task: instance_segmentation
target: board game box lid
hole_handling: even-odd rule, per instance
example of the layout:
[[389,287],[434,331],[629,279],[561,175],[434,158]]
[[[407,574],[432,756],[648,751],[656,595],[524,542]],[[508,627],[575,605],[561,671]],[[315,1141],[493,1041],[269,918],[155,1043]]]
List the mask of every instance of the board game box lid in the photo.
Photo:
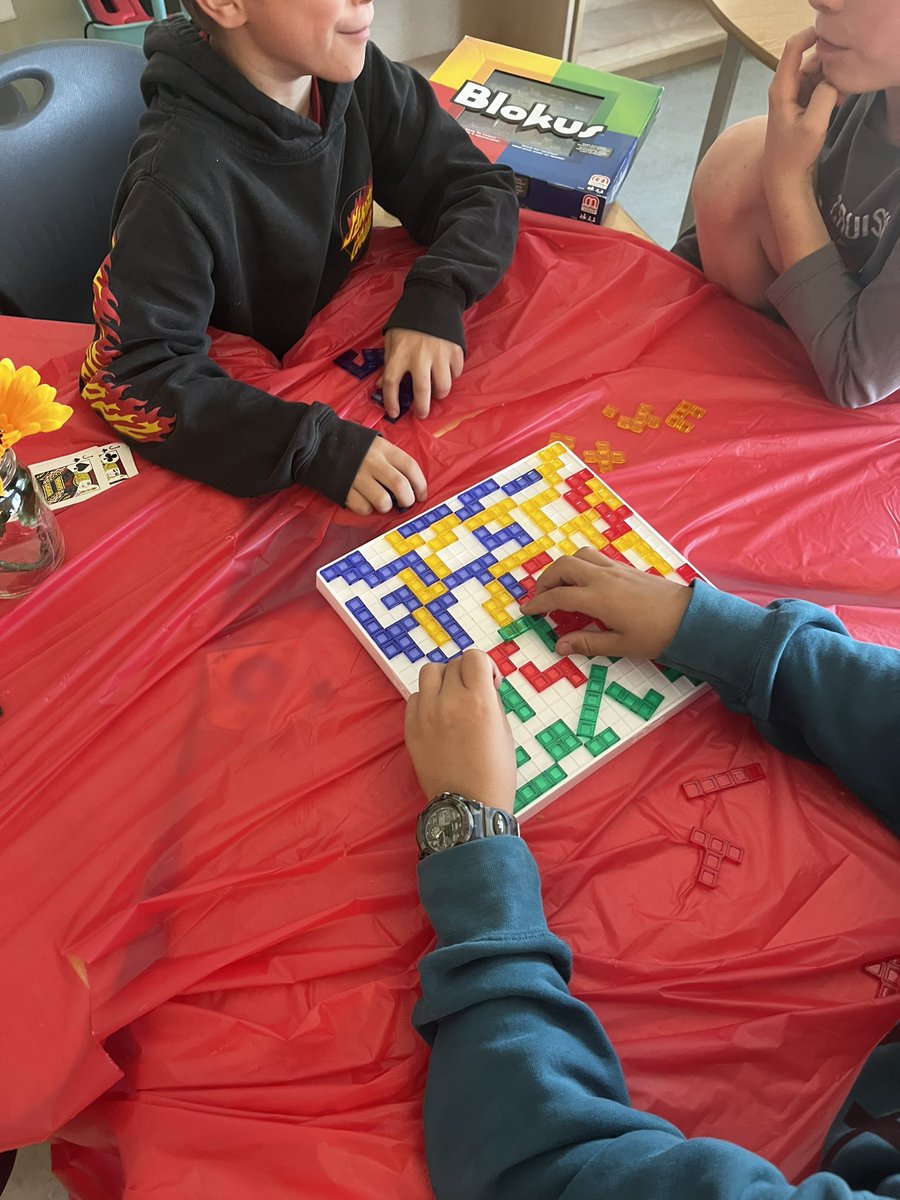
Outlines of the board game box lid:
[[466,36],[435,71],[430,80],[442,107],[466,129],[472,139],[490,160],[509,165],[520,178],[590,193],[610,201],[621,186],[638,149],[651,126],[659,106],[663,88],[561,60]]

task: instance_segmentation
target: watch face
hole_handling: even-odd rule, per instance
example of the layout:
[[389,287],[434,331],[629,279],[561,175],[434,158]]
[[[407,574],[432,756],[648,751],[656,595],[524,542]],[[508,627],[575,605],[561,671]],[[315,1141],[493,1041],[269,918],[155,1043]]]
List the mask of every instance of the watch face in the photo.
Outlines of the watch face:
[[468,830],[468,824],[462,812],[455,804],[447,803],[436,806],[427,816],[424,828],[424,839],[429,849],[437,851],[452,847],[465,840]]

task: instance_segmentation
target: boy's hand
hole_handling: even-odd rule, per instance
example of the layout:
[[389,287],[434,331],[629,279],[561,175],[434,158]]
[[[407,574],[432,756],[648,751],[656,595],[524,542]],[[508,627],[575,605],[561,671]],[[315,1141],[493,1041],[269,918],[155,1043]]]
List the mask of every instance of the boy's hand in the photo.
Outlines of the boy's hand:
[[345,501],[345,506],[358,515],[368,516],[374,511],[388,513],[395,502],[399,508],[410,508],[414,502],[427,500],[427,487],[423,473],[413,458],[399,448],[379,436],[372,443],[353,481]]
[[414,397],[413,411],[418,418],[428,417],[432,398],[442,399],[450,392],[453,381],[461,374],[464,364],[464,355],[460,345],[432,335],[411,330],[394,328],[385,334],[385,367],[380,382],[384,398],[384,408],[388,417],[395,418],[399,416],[399,385],[406,374],[411,373]]
[[546,568],[538,579],[535,594],[521,607],[527,615],[543,614],[558,610],[583,613],[598,620],[608,628],[606,632],[577,631],[559,638],[556,652],[655,659],[675,636],[691,597],[691,588],[611,561],[593,549],[580,549],[574,556],[561,558]]
[[405,723],[406,745],[422,790],[429,800],[444,791],[456,792],[467,798],[512,812],[515,794],[516,769],[513,738],[495,686],[493,666],[489,657],[481,651],[470,649],[447,664],[427,664],[419,674],[419,692],[411,696],[407,705]]
[[815,30],[811,27],[788,39],[769,91],[769,107],[763,165],[766,190],[811,182],[817,161],[823,147],[833,109],[839,101],[838,91],[822,77],[817,79],[815,57],[804,65],[804,53],[812,48],[817,40]]

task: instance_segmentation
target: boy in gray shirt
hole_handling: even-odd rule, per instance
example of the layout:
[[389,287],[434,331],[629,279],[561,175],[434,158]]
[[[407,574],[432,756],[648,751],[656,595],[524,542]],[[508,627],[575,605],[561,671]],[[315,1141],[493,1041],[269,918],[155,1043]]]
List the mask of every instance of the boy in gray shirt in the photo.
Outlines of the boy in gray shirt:
[[817,15],[816,25],[788,41],[769,92],[769,115],[726,129],[700,164],[693,186],[697,234],[687,234],[673,250],[690,261],[693,245],[707,275],[751,307],[774,306],[802,343],[832,404],[853,409],[888,399],[900,399],[900,337],[897,330],[900,301],[900,59],[900,4],[895,0],[809,0]]

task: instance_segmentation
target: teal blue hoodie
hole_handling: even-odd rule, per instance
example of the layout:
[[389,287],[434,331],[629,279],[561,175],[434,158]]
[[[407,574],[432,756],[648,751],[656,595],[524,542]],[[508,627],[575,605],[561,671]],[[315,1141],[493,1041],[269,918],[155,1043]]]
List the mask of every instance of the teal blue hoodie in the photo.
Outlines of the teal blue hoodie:
[[[770,1163],[737,1145],[708,1138],[687,1139],[669,1122],[631,1107],[618,1058],[593,1012],[569,994],[571,951],[546,927],[536,866],[524,840],[495,837],[435,855],[420,864],[420,894],[439,941],[420,966],[423,996],[414,1013],[415,1026],[433,1047],[424,1107],[428,1166],[437,1200],[857,1200],[875,1195],[900,1198],[900,1044],[896,1032],[872,1054],[828,1137],[823,1170],[795,1187]],[[900,827],[900,651],[854,642],[833,614],[805,602],[789,600],[760,608],[698,582],[680,629],[663,657],[666,664],[712,683],[729,709],[750,715],[761,734],[788,753],[827,764],[897,834]],[[864,696],[879,698],[877,704],[853,702]]]

